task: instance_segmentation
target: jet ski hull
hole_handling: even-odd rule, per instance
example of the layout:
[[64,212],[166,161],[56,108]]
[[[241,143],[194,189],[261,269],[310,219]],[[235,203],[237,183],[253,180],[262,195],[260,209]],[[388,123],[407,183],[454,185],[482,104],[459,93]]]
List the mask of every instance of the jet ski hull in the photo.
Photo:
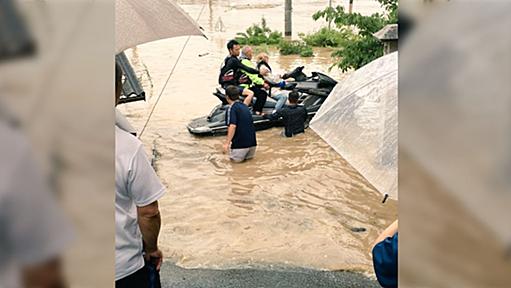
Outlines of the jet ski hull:
[[[226,135],[227,131],[227,126],[225,122],[225,112],[228,106],[229,105],[217,105],[209,115],[193,119],[187,126],[189,133],[199,136],[207,136]],[[252,115],[254,126],[256,131],[265,130],[274,127],[281,127],[283,124],[281,119],[271,120],[259,115]],[[303,101],[308,112],[308,120],[309,122],[319,109],[324,100],[324,97],[311,95],[307,95]],[[271,113],[272,108],[268,109],[266,108],[262,112]]]

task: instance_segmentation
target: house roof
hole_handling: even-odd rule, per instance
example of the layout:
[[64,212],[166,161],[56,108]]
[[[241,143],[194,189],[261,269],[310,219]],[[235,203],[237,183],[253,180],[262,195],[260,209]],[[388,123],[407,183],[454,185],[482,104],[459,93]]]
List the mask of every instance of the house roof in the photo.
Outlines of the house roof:
[[382,41],[386,41],[397,40],[398,38],[398,24],[389,24],[377,32],[372,35]]

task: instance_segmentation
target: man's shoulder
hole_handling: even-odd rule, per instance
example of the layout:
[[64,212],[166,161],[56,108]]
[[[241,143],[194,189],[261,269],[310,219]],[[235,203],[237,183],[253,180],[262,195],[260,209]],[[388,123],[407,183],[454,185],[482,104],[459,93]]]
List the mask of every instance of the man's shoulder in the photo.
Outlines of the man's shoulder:
[[134,155],[143,145],[141,141],[133,135],[115,125],[115,150],[116,156],[127,155]]
[[237,57],[233,56],[227,56],[225,59],[225,60],[227,63],[232,62],[239,62],[239,59]]
[[235,109],[238,110],[242,111],[244,113],[250,113],[250,111],[248,107],[244,104],[240,102],[236,102],[235,105],[236,103]]
[[304,106],[300,104],[292,107],[291,108],[292,110],[299,111],[307,111],[305,107],[306,106]]
[[252,118],[252,114],[249,108],[244,104],[240,102],[235,102],[232,106],[231,113],[238,113],[238,115],[245,115],[247,119],[251,119]]

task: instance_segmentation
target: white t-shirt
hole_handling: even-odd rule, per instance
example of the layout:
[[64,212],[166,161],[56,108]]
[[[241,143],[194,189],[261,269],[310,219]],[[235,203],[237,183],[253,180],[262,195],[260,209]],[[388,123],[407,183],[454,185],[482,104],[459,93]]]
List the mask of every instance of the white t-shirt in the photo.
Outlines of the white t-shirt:
[[0,119],[0,287],[20,287],[19,279],[21,268],[26,265],[31,265],[49,260],[60,255],[72,239],[70,224],[65,217],[54,196],[49,191],[37,166],[26,138],[18,131],[12,128]]
[[137,206],[142,207],[148,205],[162,197],[165,193],[165,188],[160,181],[149,161],[144,151],[142,143],[134,136],[116,126],[116,133],[115,156],[116,160],[115,183],[116,188],[115,207],[116,239],[116,272],[115,279],[116,281],[132,274],[144,266],[142,236],[138,225],[137,216]]

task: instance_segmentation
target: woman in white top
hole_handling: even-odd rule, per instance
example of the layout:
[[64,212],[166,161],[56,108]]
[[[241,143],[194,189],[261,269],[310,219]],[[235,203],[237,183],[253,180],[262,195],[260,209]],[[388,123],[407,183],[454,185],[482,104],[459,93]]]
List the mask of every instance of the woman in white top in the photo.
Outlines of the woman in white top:
[[[263,77],[266,81],[275,83],[284,82],[279,75],[274,75],[270,66],[268,63],[269,62],[269,58],[268,54],[264,53],[259,53],[256,58],[257,64],[257,68],[259,72]],[[277,89],[272,89],[270,97],[277,101],[275,108],[273,112],[274,113],[278,111],[283,108],[287,101],[287,94],[290,92]]]

